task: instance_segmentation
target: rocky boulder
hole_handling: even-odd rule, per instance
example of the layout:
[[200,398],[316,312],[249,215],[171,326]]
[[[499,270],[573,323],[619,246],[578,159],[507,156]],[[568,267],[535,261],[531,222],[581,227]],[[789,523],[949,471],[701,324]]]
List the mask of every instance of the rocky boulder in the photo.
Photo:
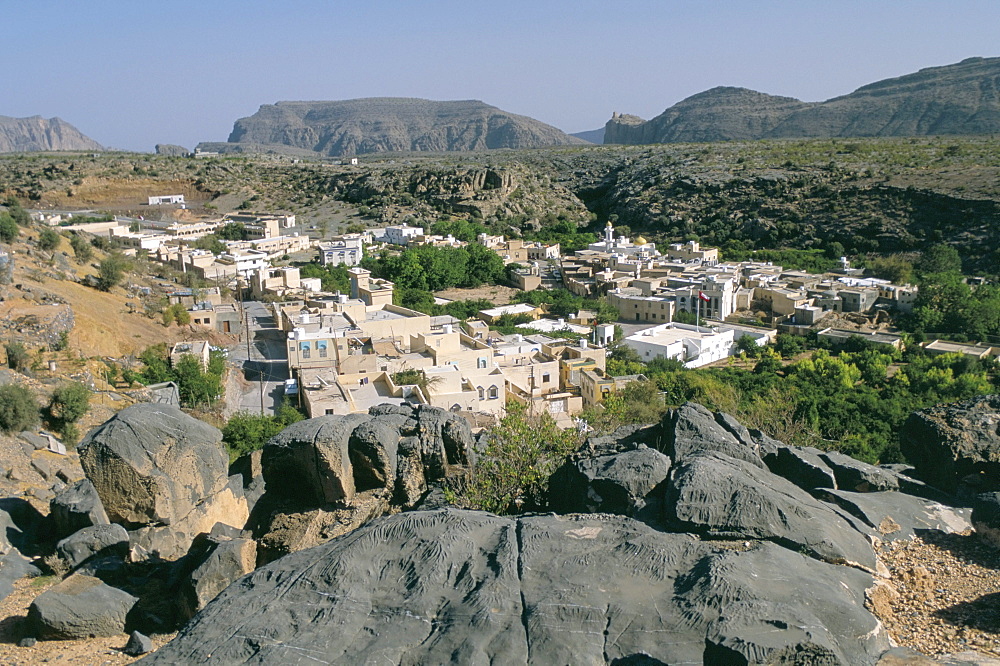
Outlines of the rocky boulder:
[[331,503],[350,504],[355,495],[355,481],[349,453],[349,440],[354,428],[368,421],[369,417],[361,413],[342,416],[323,416],[294,423],[269,440],[262,451],[261,463],[267,494],[293,500],[305,506],[314,507]]
[[54,524],[57,538],[64,538],[84,528],[96,525],[105,525],[110,522],[94,485],[87,479],[82,479],[60,492],[50,503],[50,515]]
[[113,636],[123,633],[128,613],[138,600],[125,592],[107,585],[96,578],[74,574],[55,586],[44,592],[33,601],[28,610],[28,620],[38,638],[69,640],[99,636]]
[[971,521],[977,534],[980,539],[996,548],[1000,548],[1000,492],[991,492],[977,495],[973,503]]
[[203,536],[193,545],[191,556],[198,563],[182,585],[182,611],[185,617],[191,617],[222,591],[238,578],[253,571],[256,565],[256,542],[246,534],[220,526],[210,534]]
[[821,457],[822,451],[811,447],[797,447],[781,445],[764,455],[763,460],[771,472],[785,478],[801,488],[808,490],[820,488],[837,488],[836,476],[834,472]]
[[157,556],[170,559],[183,555],[196,535],[210,530],[217,521],[241,527],[246,523],[249,514],[241,483],[230,482],[228,474],[228,456],[222,444],[219,430],[169,405],[143,403],[126,408],[89,433],[78,448],[85,473],[94,486],[111,521],[134,530],[133,541],[141,547],[133,550],[134,557]]
[[769,543],[754,544],[745,552],[722,549],[689,535],[663,533],[629,518],[609,516],[542,516],[511,519],[478,512],[443,510],[387,516],[321,546],[289,555],[240,579],[220,594],[169,643],[147,658],[148,663],[282,663],[297,660],[302,653],[322,655],[328,663],[673,663],[792,663],[803,654],[823,654],[827,663],[872,664],[890,644],[878,621],[864,608],[864,594],[874,581],[863,571],[826,564]]
[[[700,404],[690,402],[670,411],[664,416],[661,425],[662,450],[673,460],[679,462],[691,456],[706,452],[719,452],[759,467],[764,468],[756,445],[745,428],[741,430],[734,428],[735,420],[723,413],[715,414]],[[738,437],[742,432],[746,432],[745,437]]]
[[904,423],[900,434],[901,450],[914,466],[919,477],[931,485],[953,493],[964,480],[979,492],[1000,490],[1000,394],[974,398],[963,402],[939,405],[913,413]]
[[150,524],[173,524],[186,517],[199,504],[225,487],[228,480],[228,457],[222,444],[219,430],[169,405],[142,403],[124,409],[88,434],[78,447],[81,462],[88,479],[94,484],[110,520],[132,528]]
[[827,562],[850,564],[875,572],[877,561],[871,546],[862,534],[833,510],[790,482],[746,462],[720,453],[705,453],[683,461],[672,474],[666,497],[667,514],[673,526],[718,538],[771,540],[810,554]]
[[612,513],[637,517],[643,515],[644,522],[656,521],[662,509],[663,484],[670,470],[670,458],[654,449],[641,446],[633,450],[596,457],[584,457],[566,462],[550,477],[549,486],[550,492],[549,505],[557,513]]
[[118,524],[106,524],[86,527],[58,542],[56,546],[56,552],[68,565],[71,569],[75,569],[89,559],[93,557],[115,556],[124,559],[129,549],[129,536],[127,531]]

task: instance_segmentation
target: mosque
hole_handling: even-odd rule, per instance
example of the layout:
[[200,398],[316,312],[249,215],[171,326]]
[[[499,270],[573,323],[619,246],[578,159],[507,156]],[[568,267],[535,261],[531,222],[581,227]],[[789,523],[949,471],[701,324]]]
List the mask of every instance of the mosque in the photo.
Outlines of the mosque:
[[660,255],[653,243],[640,236],[636,238],[634,244],[629,238],[622,236],[615,238],[613,225],[609,220],[604,231],[604,239],[588,245],[588,250],[644,259],[655,257]]

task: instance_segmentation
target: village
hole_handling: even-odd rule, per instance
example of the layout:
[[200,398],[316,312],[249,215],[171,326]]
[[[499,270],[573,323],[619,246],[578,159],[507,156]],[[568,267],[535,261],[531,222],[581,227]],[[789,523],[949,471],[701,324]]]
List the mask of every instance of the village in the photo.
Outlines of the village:
[[[531,413],[549,413],[562,428],[580,425],[576,417],[642,375],[614,376],[607,372],[608,349],[615,343],[631,348],[644,363],[657,358],[673,359],[690,369],[721,363],[741,354],[748,341],[758,348],[773,343],[779,333],[816,336],[836,347],[855,336],[874,344],[901,348],[904,339],[889,328],[890,314],[910,311],[917,297],[917,287],[865,276],[844,257],[834,273],[813,274],[766,263],[720,261],[719,251],[694,241],[672,244],[662,251],[642,237],[627,238],[608,223],[600,240],[565,256],[558,245],[480,234],[476,241],[501,257],[517,290],[564,289],[578,296],[601,298],[618,313],[617,321],[599,323],[594,312],[583,310],[559,318],[530,303],[501,304],[463,320],[449,315],[433,316],[395,304],[393,281],[376,277],[360,265],[364,256],[418,246],[457,247],[467,244],[453,237],[427,234],[422,227],[402,224],[318,238],[297,226],[295,216],[240,212],[196,222],[119,219],[75,225],[55,214],[36,213],[36,219],[79,233],[102,235],[129,254],[164,263],[211,286],[196,289],[176,287],[167,294],[171,304],[186,307],[191,326],[215,332],[255,337],[247,303],[260,300],[283,343],[267,346],[262,360],[281,365],[279,394],[310,416],[362,413],[379,404],[428,404],[466,415],[475,426],[485,426],[502,417],[512,402],[526,405]],[[320,278],[303,277],[298,266],[288,265],[289,255],[306,256],[323,266],[347,266],[350,293],[323,291]],[[979,345],[933,340],[923,343],[927,353],[961,353],[979,358],[996,357],[996,349]],[[229,225],[239,225],[243,239],[222,241],[223,252],[195,247],[196,241]],[[174,345],[171,358],[190,353],[207,363],[209,343],[187,341]],[[150,197],[149,206],[183,205],[182,196]],[[263,372],[259,375],[262,413],[278,408],[281,397],[265,406]],[[494,329],[498,321],[519,321],[517,332],[504,334]]]

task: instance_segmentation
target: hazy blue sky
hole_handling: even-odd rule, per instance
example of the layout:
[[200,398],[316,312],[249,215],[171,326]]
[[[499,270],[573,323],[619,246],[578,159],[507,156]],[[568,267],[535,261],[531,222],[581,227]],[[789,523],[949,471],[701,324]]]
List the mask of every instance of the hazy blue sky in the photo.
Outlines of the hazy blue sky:
[[331,100],[381,96],[480,100],[572,132],[600,128],[615,110],[651,118],[685,97],[717,85],[733,85],[814,102],[847,93],[866,83],[976,56],[1000,56],[1000,0],[795,0],[663,0],[659,1],[513,0],[486,3],[473,0],[286,0],[282,2],[257,0],[4,0],[0,5],[4,55],[0,76],[0,116],[59,116],[109,147],[150,151],[156,143],[177,143],[191,148],[199,141],[225,141],[235,120],[278,100]]

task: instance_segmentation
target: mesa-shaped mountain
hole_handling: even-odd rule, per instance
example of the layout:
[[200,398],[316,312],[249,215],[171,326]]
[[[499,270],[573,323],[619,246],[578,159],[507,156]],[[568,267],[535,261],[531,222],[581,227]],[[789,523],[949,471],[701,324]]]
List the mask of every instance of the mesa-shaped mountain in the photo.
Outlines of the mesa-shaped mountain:
[[19,118],[0,116],[0,153],[45,151],[104,150],[102,146],[82,133],[72,125],[56,117],[49,119],[38,116]]
[[816,103],[807,103],[793,98],[774,96],[743,88],[717,87],[683,100],[649,121],[626,114],[614,114],[605,127],[605,143],[632,144],[750,140],[773,138],[956,135],[990,134],[1000,131],[1000,58],[970,58],[956,64],[923,69],[918,72],[869,84],[847,95]]
[[533,148],[557,145],[585,145],[583,141],[531,118],[510,113],[476,100],[458,101],[436,101],[406,98],[367,98],[340,101],[286,102],[261,106],[255,115],[237,120],[226,144],[205,144],[214,150],[237,150],[249,144],[265,147],[282,146],[311,151],[324,156],[338,156],[385,152],[435,152]]

